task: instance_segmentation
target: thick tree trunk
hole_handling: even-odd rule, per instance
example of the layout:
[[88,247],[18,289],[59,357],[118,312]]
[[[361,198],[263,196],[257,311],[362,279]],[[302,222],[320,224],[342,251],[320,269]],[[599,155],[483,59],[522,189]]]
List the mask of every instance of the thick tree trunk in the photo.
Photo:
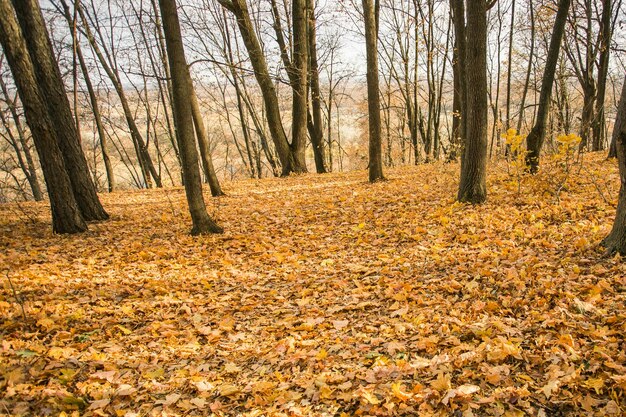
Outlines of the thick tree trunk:
[[196,135],[201,157],[203,171],[211,190],[212,196],[215,197],[225,195],[221,188],[218,178],[216,174],[212,160],[209,144],[208,135],[202,116],[196,94],[192,83],[189,88],[192,113]]
[[192,107],[190,102],[192,83],[185,57],[175,0],[159,0],[169,62],[172,78],[172,87],[174,110],[174,116],[181,159],[185,190],[193,225],[191,232],[192,235],[212,233],[220,233],[224,230],[208,215],[202,191],[202,183],[198,163],[198,157],[195,145],[193,123]]
[[546,127],[549,111],[552,91],[558,59],[566,22],[571,0],[559,0],[558,9],[551,38],[546,64],[543,75],[536,121],[527,138],[527,150],[526,163],[531,173],[538,172],[540,155],[542,146],[545,139]]
[[383,180],[381,124],[379,86],[378,61],[378,27],[377,10],[379,6],[378,0],[362,0],[365,26],[366,53],[367,65],[368,115],[369,113],[369,181],[372,182]]
[[77,233],[87,230],[87,226],[76,201],[72,187],[58,143],[55,130],[37,83],[34,67],[27,49],[26,43],[9,0],[0,0],[0,39],[23,105],[27,122],[31,129],[46,183],[51,206],[53,231],[57,233]]
[[72,115],[69,102],[58,66],[54,58],[52,47],[38,2],[34,0],[13,0],[18,20],[26,40],[27,47],[33,63],[37,81],[54,128],[71,182],[74,195],[83,216],[85,220],[105,220],[109,217],[99,201],[80,142],[74,119]]
[[615,253],[619,253],[626,256],[626,78],[625,80],[622,89],[619,107],[613,133],[613,139],[616,145],[616,150],[619,166],[620,177],[621,185],[616,216],[612,229],[608,236],[603,240],[602,244],[606,249],[606,254],[611,255]]
[[487,148],[488,144],[487,137],[488,108],[487,97],[487,18],[486,1],[469,1],[467,7],[467,22],[466,33],[472,37],[472,42],[466,42],[466,68],[472,69],[465,72],[466,96],[466,104],[464,109],[465,127],[465,148],[462,154],[460,184],[457,198],[460,202],[477,203],[483,203],[487,197],[486,180]]
[[293,169],[297,173],[302,173],[307,172],[305,149],[306,151],[307,131],[308,85],[307,81],[308,77],[308,47],[307,24],[307,16],[306,0],[292,0],[293,55],[292,59],[293,71],[293,83],[292,88],[293,92],[292,105],[292,137],[291,148],[295,164]]
[[296,172],[296,164],[282,124],[278,99],[273,81],[269,74],[268,66],[254,29],[245,0],[217,0],[221,5],[234,14],[239,28],[241,36],[248,53],[252,67],[264,100],[266,118],[271,135],[282,166],[282,175],[287,175],[292,172]]

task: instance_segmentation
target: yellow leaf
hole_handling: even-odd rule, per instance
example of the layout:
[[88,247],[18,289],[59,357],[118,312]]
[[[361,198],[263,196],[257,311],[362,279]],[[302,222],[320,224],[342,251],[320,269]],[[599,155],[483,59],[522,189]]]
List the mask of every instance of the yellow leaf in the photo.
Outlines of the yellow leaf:
[[128,335],[132,334],[132,331],[127,328],[119,324],[114,327],[121,331],[124,335]]
[[225,384],[220,387],[219,391],[221,396],[226,396],[224,397],[233,396],[240,393],[241,391],[242,390],[238,387],[234,385],[229,384]]
[[404,390],[404,386],[399,382],[397,382],[392,384],[391,388],[392,388],[393,395],[397,398],[402,401],[406,401],[413,397],[413,394],[408,393]]
[[219,328],[224,331],[232,331],[234,328],[236,322],[235,322],[234,318],[230,317],[226,317],[219,322]]
[[55,324],[53,320],[47,317],[46,317],[37,321],[37,325],[42,327],[49,331],[50,330],[55,327]]
[[163,368],[154,368],[152,369],[147,371],[143,373],[143,377],[147,379],[156,379],[164,376],[164,372],[165,373]]
[[601,378],[589,378],[582,384],[587,387],[595,390],[596,394],[600,394],[603,387],[604,387],[605,383],[603,379]]
[[435,380],[430,384],[432,388],[440,392],[448,390],[451,388],[451,381],[449,375],[445,374],[442,372],[440,372],[436,380]]
[[316,354],[316,358],[319,362],[320,361],[324,359],[328,356],[328,352],[324,349],[322,349]]
[[241,370],[242,369],[235,364],[231,362],[230,362],[225,365],[225,369],[224,369],[226,373],[239,373]]
[[547,399],[549,399],[552,395],[554,391],[558,390],[559,384],[560,386],[560,381],[558,380],[551,380],[539,390],[543,392]]
[[458,394],[466,396],[471,395],[475,393],[480,391],[480,387],[475,385],[462,385],[455,389],[456,390]]
[[373,392],[368,390],[362,390],[361,395],[369,404],[374,405],[380,404],[381,402]]

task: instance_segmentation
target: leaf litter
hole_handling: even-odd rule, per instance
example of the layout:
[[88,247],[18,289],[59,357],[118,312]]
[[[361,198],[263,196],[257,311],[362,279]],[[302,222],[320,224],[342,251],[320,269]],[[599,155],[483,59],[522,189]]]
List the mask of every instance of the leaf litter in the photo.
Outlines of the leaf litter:
[[[0,263],[18,290],[27,315],[25,322],[9,285],[3,285],[0,297],[0,415],[158,416],[162,415],[281,416],[422,415],[426,416],[621,415],[625,412],[626,368],[626,267],[619,257],[603,260],[598,244],[611,228],[619,182],[615,164],[596,155],[589,157],[587,170],[573,172],[557,203],[543,175],[523,179],[522,194],[500,164],[490,172],[488,203],[474,207],[454,203],[458,165],[434,164],[388,170],[389,181],[368,185],[359,172],[228,183],[226,197],[209,200],[210,209],[227,231],[221,236],[190,237],[183,189],[127,191],[101,197],[113,220],[90,225],[90,232],[76,236],[54,236],[49,229],[46,204],[32,203],[22,205],[37,221],[26,221],[10,205],[0,206]],[[607,190],[608,200],[598,192],[599,184]]]

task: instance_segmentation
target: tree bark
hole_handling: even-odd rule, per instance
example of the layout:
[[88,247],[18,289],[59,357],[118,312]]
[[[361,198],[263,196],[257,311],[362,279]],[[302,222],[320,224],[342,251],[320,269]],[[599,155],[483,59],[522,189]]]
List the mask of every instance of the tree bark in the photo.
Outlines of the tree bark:
[[311,117],[309,117],[309,134],[311,138],[316,168],[316,173],[326,173],[324,142],[322,127],[321,92],[319,76],[319,67],[317,53],[317,42],[316,27],[317,21],[315,15],[314,0],[307,0],[308,18],[308,49],[310,66],[309,70],[310,74],[311,106]]
[[212,196],[216,197],[225,195],[221,188],[218,178],[216,174],[212,160],[209,144],[208,135],[202,116],[196,94],[192,83],[189,88],[192,113],[195,130],[202,163],[203,171],[211,190]]
[[465,127],[465,148],[462,154],[460,183],[457,197],[459,201],[476,204],[484,202],[487,196],[486,179],[487,148],[488,144],[487,135],[488,110],[487,95],[487,5],[485,1],[468,1],[467,8],[467,26],[465,30],[467,35],[471,34],[472,42],[466,42],[466,69],[471,69],[465,71],[466,99],[464,111]]
[[552,90],[559,53],[571,0],[559,0],[558,9],[551,38],[546,64],[543,75],[536,121],[527,138],[527,150],[526,163],[530,172],[534,173],[538,172],[541,149],[545,140],[546,128],[551,99]]
[[183,46],[178,15],[175,0],[159,0],[167,50],[168,60],[172,77],[172,87],[174,110],[174,116],[181,159],[185,190],[193,225],[191,232],[192,235],[212,233],[220,233],[224,230],[208,215],[202,191],[202,183],[198,163],[198,155],[196,150],[194,136],[192,107],[189,101],[192,96],[192,81],[186,61]]
[[34,68],[36,78],[55,131],[72,186],[73,193],[83,216],[85,220],[105,220],[109,217],[99,201],[90,173],[84,153],[81,147],[77,129],[72,113],[59,68],[54,58],[52,47],[39,5],[36,0],[12,0],[19,21]]
[[36,80],[34,67],[27,49],[25,40],[9,0],[0,0],[0,39],[23,105],[27,122],[30,126],[44,175],[51,207],[53,231],[57,233],[78,233],[88,229],[74,195],[71,183],[56,136],[55,130]]
[[451,155],[455,161],[457,152],[462,155],[465,147],[466,133],[465,121],[466,121],[465,107],[466,99],[466,85],[465,74],[466,49],[465,6],[463,0],[451,0],[451,5],[455,34],[455,49],[453,55],[454,59],[453,78],[454,95],[453,98],[453,108],[454,112],[453,119],[453,128],[454,142],[452,146],[456,145]]
[[307,172],[305,151],[307,138],[308,96],[308,47],[307,24],[307,15],[306,0],[292,0],[292,21],[293,43],[293,55],[292,59],[293,71],[293,84],[292,88],[293,92],[292,105],[292,136],[291,149],[295,163],[294,170],[297,174]]
[[282,175],[288,175],[293,172],[296,172],[296,163],[292,154],[288,140],[282,124],[278,99],[273,81],[269,74],[268,66],[254,29],[245,0],[217,0],[222,6],[234,14],[245,46],[248,52],[252,67],[264,100],[266,117],[272,138],[282,166]]
[[509,37],[508,52],[507,75],[506,105],[506,124],[504,128],[505,131],[509,129],[511,124],[511,117],[510,113],[511,107],[511,92],[512,70],[512,62],[513,44],[514,34],[515,12],[516,1],[512,0],[512,4]]
[[605,100],[606,94],[606,85],[608,77],[610,54],[610,44],[612,37],[613,30],[612,25],[612,7],[613,5],[611,0],[602,0],[603,6],[600,34],[600,49],[599,70],[597,84],[597,90],[595,116],[593,123],[593,146],[594,150],[600,150],[604,149],[606,136]]
[[382,162],[382,149],[381,126],[378,63],[378,21],[377,17],[379,5],[378,0],[362,0],[365,28],[367,71],[368,106],[369,122],[369,181],[374,182],[384,180]]
[[[104,127],[97,98],[85,60],[82,51],[80,44],[76,38],[75,43],[75,50],[84,80],[87,89],[97,131],[100,142],[100,146],[101,150],[107,178],[108,191],[113,192],[116,188],[114,172],[107,148],[107,138]],[[76,31],[72,30],[74,22],[69,7],[64,1],[62,4],[63,10],[63,14],[69,27],[72,32],[73,36],[76,36]]]
[[525,81],[521,99],[517,125],[517,132],[521,134],[526,98],[528,93],[533,64],[535,40],[535,26],[534,7],[532,1],[529,4],[530,20],[531,30],[530,49],[528,62]]
[[[120,101],[122,108],[133,142],[139,164],[143,174],[146,187],[151,188],[151,176],[155,182],[157,187],[162,187],[161,177],[155,167],[145,142],[137,126],[127,98],[118,72],[116,68],[112,68],[107,61],[90,28],[84,11],[80,5],[80,0],[74,0],[79,2],[77,6],[83,24],[83,28],[90,44],[95,54],[103,69],[111,81]],[[63,4],[65,0],[60,0]]]
[[[41,201],[44,199],[38,176],[37,168],[28,144],[26,134],[23,127],[21,119],[14,102],[11,98],[4,79],[0,76],[0,85],[5,101],[10,112],[18,135],[18,139],[24,154],[25,161],[22,161],[17,143],[15,148],[18,159],[31,188],[35,201]],[[6,127],[8,134],[11,135],[11,131],[8,122],[5,123],[4,116],[0,114]]]
[[625,80],[622,89],[619,107],[613,133],[613,141],[615,142],[619,168],[621,185],[619,195],[616,217],[611,231],[607,237],[601,243],[606,249],[606,255],[609,256],[619,252],[622,255],[626,255],[626,78]]

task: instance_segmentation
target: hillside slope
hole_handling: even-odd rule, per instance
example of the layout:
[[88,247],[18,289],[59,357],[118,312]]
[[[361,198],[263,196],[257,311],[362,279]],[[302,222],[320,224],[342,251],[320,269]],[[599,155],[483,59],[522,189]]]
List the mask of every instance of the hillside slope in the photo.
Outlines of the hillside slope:
[[[555,164],[535,178],[522,177],[519,195],[517,181],[502,163],[490,171],[488,203],[477,207],[454,204],[458,165],[433,164],[387,171],[390,181],[369,185],[364,172],[225,183],[226,197],[208,200],[211,212],[225,228],[225,235],[188,237],[189,222],[183,189],[150,190],[101,195],[112,221],[91,225],[88,233],[76,236],[53,236],[50,230],[47,208],[43,203],[0,206],[0,264],[3,271],[0,299],[0,415],[78,414],[83,415],[305,415],[506,415],[622,415],[626,410],[626,265],[617,258],[604,260],[598,242],[611,230],[619,181],[615,162],[593,154],[567,174]],[[23,301],[25,320],[12,288]]]

